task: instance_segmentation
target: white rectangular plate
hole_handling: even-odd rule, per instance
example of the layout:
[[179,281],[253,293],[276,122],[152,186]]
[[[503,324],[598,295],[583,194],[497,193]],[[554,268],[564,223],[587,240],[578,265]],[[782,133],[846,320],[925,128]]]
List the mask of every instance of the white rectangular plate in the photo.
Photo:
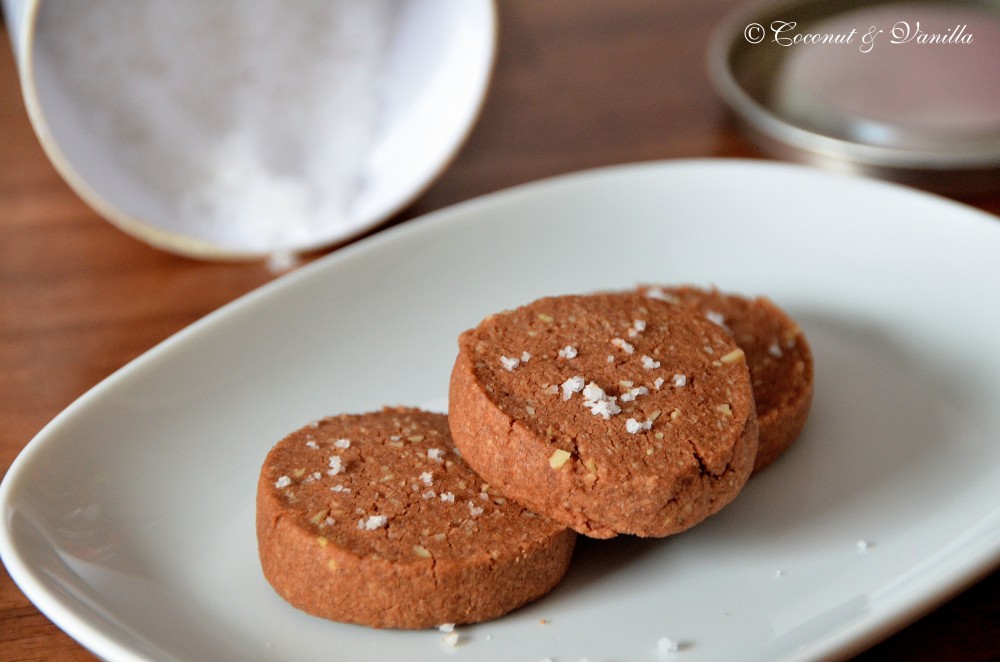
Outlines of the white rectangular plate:
[[[899,628],[994,567],[1000,557],[1000,343],[1000,220],[942,199],[880,183],[783,165],[743,161],[679,161],[602,169],[528,185],[440,211],[355,244],[252,293],[167,340],[93,389],[48,425],[17,458],[0,487],[0,553],[13,579],[47,616],[96,654],[109,659],[371,660],[656,660],[661,636],[680,642],[683,660],[812,660],[846,656]],[[640,282],[714,284],[727,291],[768,295],[800,321],[814,347],[817,376],[813,415],[802,437],[782,459],[753,479],[731,507],[688,532],[664,540],[583,541],[565,582],[540,601],[494,622],[461,628],[459,645],[451,649],[438,631],[380,631],[318,620],[289,607],[269,588],[258,567],[254,529],[255,478],[267,450],[283,435],[317,417],[396,404],[442,407],[458,334],[489,313],[545,295],[630,287]]]

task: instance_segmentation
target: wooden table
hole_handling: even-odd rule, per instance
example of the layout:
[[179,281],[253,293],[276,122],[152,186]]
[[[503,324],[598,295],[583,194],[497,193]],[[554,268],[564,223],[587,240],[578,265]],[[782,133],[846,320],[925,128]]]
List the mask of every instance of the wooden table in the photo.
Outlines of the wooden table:
[[[499,0],[500,40],[494,80],[480,120],[454,163],[428,191],[387,226],[475,196],[539,178],[595,166],[643,160],[688,157],[760,157],[736,131],[709,85],[704,67],[707,34],[735,0]],[[79,200],[63,182],[43,154],[24,112],[6,33],[0,44],[0,469],[5,472],[18,452],[46,422],[104,377],[191,322],[275,277],[265,265],[204,263],[162,253],[118,231]],[[1000,660],[1000,573],[995,573],[858,659],[866,660]],[[93,658],[39,613],[4,572],[0,573],[0,660],[80,660]],[[1000,193],[966,200],[993,213],[1000,211]]]

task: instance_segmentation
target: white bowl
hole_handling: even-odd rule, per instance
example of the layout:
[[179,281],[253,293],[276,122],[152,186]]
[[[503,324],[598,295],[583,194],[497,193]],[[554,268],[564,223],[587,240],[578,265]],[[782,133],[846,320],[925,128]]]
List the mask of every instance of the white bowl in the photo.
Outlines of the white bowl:
[[492,0],[337,0],[298,0],[292,3],[228,0],[206,4],[189,0],[95,1],[86,3],[4,0],[29,114],[43,147],[63,177],[87,203],[122,229],[158,247],[181,254],[205,258],[254,258],[278,252],[298,252],[329,246],[370,229],[409,203],[443,171],[474,123],[486,91],[495,51],[496,17]]

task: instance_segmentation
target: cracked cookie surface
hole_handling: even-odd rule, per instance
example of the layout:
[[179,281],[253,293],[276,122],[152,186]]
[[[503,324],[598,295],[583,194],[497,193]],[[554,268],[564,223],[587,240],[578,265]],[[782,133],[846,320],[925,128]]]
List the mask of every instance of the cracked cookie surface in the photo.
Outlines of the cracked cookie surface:
[[257,497],[257,529],[259,553],[265,577],[286,601],[311,614],[334,620],[384,628],[425,628],[446,623],[471,623],[498,617],[545,594],[559,582],[568,567],[576,535],[571,531],[510,501],[475,474],[456,452],[445,415],[400,407],[377,412],[324,418],[287,436],[270,451],[260,472]]
[[631,294],[550,297],[488,317],[479,326],[462,334],[449,388],[449,418],[453,437],[464,458],[485,479],[527,507],[590,537],[607,538],[622,533],[659,537],[685,530],[721,509],[735,497],[751,473],[757,446],[757,423],[745,355],[727,333],[688,308]]
[[808,418],[814,390],[814,364],[810,347],[802,329],[786,312],[765,297],[750,298],[735,294],[689,286],[672,287],[642,286],[639,291],[646,296],[671,301],[694,308],[727,331],[745,352],[752,383],[759,427],[759,442],[753,473],[758,472],[771,464],[794,443],[802,431]]

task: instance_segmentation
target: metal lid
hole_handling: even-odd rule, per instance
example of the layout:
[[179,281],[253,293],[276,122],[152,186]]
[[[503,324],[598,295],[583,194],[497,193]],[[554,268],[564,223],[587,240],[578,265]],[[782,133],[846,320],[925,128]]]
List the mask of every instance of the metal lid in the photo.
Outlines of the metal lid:
[[748,136],[765,151],[776,156],[879,177],[946,193],[964,193],[1000,189],[1000,0],[773,0],[754,3],[731,14],[716,30],[709,52],[710,73],[717,91],[734,112]]

